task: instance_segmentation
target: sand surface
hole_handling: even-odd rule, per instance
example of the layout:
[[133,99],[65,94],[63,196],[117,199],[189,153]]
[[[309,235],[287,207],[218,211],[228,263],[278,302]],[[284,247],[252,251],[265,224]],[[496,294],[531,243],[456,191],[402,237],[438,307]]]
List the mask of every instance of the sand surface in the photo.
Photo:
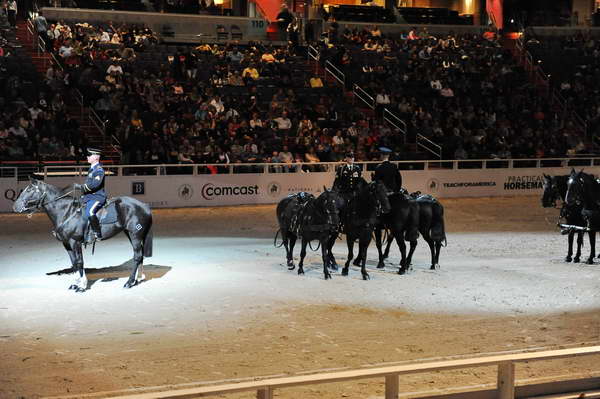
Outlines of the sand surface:
[[[566,239],[555,228],[558,210],[541,208],[538,197],[444,199],[448,246],[442,249],[439,270],[429,271],[429,249],[421,240],[413,260],[414,271],[405,276],[396,275],[399,251],[394,246],[386,270],[376,270],[376,246],[370,246],[368,268],[372,280],[364,281],[355,267],[347,278],[335,273],[332,280],[324,281],[319,253],[308,252],[304,277],[286,269],[284,249],[272,246],[276,223],[273,206],[154,210],[154,257],[145,260],[147,281],[130,290],[122,289],[132,253],[128,240],[122,235],[99,244],[93,257],[89,248],[85,255],[91,289],[81,295],[68,290],[73,275],[45,275],[70,267],[67,254],[50,234],[50,223],[45,215],[0,215],[0,398],[75,397],[107,397],[122,393],[191,386],[259,377],[374,366],[445,357],[598,344],[600,331],[600,265],[565,263]],[[402,377],[401,390],[406,397],[416,397],[464,386],[476,388],[495,384],[495,369],[485,368]],[[384,398],[383,381],[365,380],[354,383],[322,385],[277,391],[277,398]],[[517,366],[517,378],[522,380],[570,376],[600,375],[600,359],[591,357]],[[345,259],[346,245],[340,240],[333,250],[339,261]],[[231,397],[252,398],[251,394],[238,394]],[[590,248],[586,238],[583,260]]]

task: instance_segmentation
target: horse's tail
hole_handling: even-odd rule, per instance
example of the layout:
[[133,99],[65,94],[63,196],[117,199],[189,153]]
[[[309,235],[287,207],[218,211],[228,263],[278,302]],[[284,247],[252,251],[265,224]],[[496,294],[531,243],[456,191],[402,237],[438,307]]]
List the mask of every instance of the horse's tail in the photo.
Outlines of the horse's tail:
[[439,242],[444,242],[443,246],[447,246],[447,241],[445,232],[444,209],[440,203],[436,201],[436,202],[432,204],[432,216],[431,237],[434,241]]
[[144,257],[151,257],[153,253],[153,232],[151,224],[150,227],[146,233],[145,237],[144,238],[143,249],[143,253]]

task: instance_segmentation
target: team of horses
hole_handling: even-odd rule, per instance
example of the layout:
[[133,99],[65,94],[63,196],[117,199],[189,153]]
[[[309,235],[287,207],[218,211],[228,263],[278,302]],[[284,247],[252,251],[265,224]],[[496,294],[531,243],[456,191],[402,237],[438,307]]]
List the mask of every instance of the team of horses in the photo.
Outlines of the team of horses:
[[[374,235],[379,256],[377,268],[381,269],[385,267],[384,260],[389,254],[391,244],[395,239],[401,254],[399,274],[405,274],[410,270],[413,254],[420,234],[428,244],[431,251],[431,269],[435,270],[439,265],[440,250],[446,240],[444,222],[444,213],[442,204],[430,195],[410,194],[404,191],[389,193],[383,183],[375,181],[369,183],[361,178],[356,189],[353,193],[343,193],[325,188],[320,195],[316,197],[307,193],[298,193],[282,199],[279,203],[276,210],[279,229],[275,240],[281,233],[282,243],[286,250],[286,260],[289,271],[295,269],[293,254],[296,241],[300,239],[302,245],[298,267],[298,274],[304,274],[304,261],[306,254],[306,247],[312,242],[318,242],[317,246],[321,251],[323,266],[323,273],[326,280],[331,278],[330,270],[338,270],[338,265],[332,251],[335,241],[341,233],[345,234],[348,253],[346,261],[342,270],[342,275],[348,275],[351,263],[361,268],[362,279],[366,280],[370,278],[366,269],[367,251]],[[386,251],[382,250],[383,243],[382,236],[383,232],[387,234]],[[358,241],[358,253],[354,258],[354,245]],[[411,244],[407,255],[405,240]]]
[[[600,182],[592,175],[572,169],[570,175],[550,176],[544,174],[544,184],[542,198],[542,207],[557,207],[557,201],[563,201],[559,217],[565,221],[560,224],[563,234],[568,235],[568,249],[565,262],[580,262],[582,248],[584,241],[584,233],[588,233],[590,248],[590,253],[586,261],[587,264],[592,264],[595,257],[595,241],[596,231],[600,230]],[[573,258],[573,242],[575,233],[577,236],[577,250]]]
[[[374,235],[379,255],[378,268],[385,268],[384,259],[388,256],[391,244],[395,240],[400,250],[401,258],[398,273],[403,274],[409,271],[419,235],[428,243],[431,251],[431,270],[439,266],[440,249],[445,240],[443,206],[433,197],[417,193],[410,195],[405,192],[389,193],[383,183],[374,181],[369,183],[362,178],[352,195],[324,188],[323,192],[317,197],[307,193],[300,193],[286,197],[277,205],[277,218],[283,243],[286,249],[287,265],[290,270],[295,269],[293,251],[297,239],[301,240],[300,260],[298,264],[298,274],[304,274],[304,262],[307,246],[314,242],[321,249],[324,279],[331,279],[330,270],[337,270],[338,266],[332,249],[340,233],[345,233],[348,255],[341,274],[348,275],[351,263],[360,267],[363,280],[370,279],[366,269],[367,251]],[[13,206],[15,213],[31,213],[44,210],[54,226],[54,235],[63,245],[69,256],[75,280],[68,288],[78,292],[83,292],[89,289],[84,267],[82,248],[86,243],[88,224],[86,218],[82,216],[82,206],[78,193],[68,188],[61,189],[39,180],[31,179],[31,183],[20,193]],[[133,198],[124,196],[111,198],[102,211],[101,224],[103,240],[109,239],[122,232],[128,237],[133,249],[133,267],[124,287],[130,288],[144,281],[143,258],[152,256],[152,214],[149,206]],[[386,248],[383,252],[382,231],[387,233]],[[358,241],[358,252],[354,257],[354,245]],[[407,254],[405,241],[411,244]]]

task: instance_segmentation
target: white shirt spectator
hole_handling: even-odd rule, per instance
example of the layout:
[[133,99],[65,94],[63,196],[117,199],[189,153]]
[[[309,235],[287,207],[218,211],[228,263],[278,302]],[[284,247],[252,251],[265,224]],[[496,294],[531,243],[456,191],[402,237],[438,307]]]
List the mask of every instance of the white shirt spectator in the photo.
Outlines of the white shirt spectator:
[[59,48],[59,55],[63,58],[67,58],[71,56],[72,54],[73,48],[69,45],[65,44]]
[[384,93],[381,93],[376,96],[376,103],[380,105],[387,105],[391,102],[388,94]]
[[106,74],[110,74],[113,72],[115,72],[121,75],[123,74],[123,71],[121,66],[120,65],[112,64],[107,68]]
[[36,120],[38,116],[42,111],[37,105],[35,105],[29,108],[29,110],[31,117],[32,120]]
[[291,129],[292,125],[292,124],[291,120],[287,117],[280,116],[280,117],[275,118],[274,120],[277,124],[277,128],[280,130],[287,130]]
[[100,40],[102,42],[109,42],[111,41],[111,37],[109,33],[105,31],[103,31],[101,35]]

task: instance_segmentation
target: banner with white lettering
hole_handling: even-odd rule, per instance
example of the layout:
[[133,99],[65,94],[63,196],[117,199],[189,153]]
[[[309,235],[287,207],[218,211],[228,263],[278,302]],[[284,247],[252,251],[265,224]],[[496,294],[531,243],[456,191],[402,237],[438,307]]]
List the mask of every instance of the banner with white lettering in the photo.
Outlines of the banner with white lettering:
[[[331,188],[334,178],[334,173],[312,173],[221,174],[193,176],[189,175],[155,176],[107,176],[106,187],[109,196],[131,196],[149,204],[155,208],[166,208],[276,203],[288,195],[303,191],[317,195],[323,191],[324,187]],[[417,191],[430,194],[438,198],[531,195],[540,195],[543,188],[543,174],[557,175],[570,173],[570,168],[514,168],[508,169],[427,170],[402,172],[404,187],[412,192]],[[13,204],[22,189],[26,187],[29,181],[18,182],[13,178],[2,178],[0,182],[0,212],[11,212]],[[76,182],[80,182],[80,177],[49,177],[44,181],[59,187],[67,187]],[[600,167],[588,167],[585,172],[600,174]],[[370,173],[364,173],[365,178],[369,178]]]

